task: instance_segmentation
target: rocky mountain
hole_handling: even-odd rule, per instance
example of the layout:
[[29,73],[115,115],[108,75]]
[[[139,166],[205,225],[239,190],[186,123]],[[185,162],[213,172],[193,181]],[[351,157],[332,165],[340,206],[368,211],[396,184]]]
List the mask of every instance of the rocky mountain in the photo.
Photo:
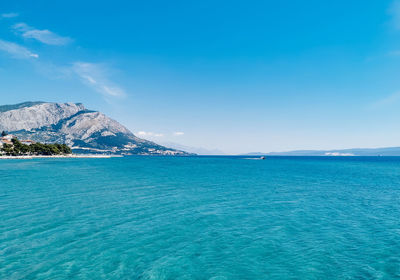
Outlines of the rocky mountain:
[[0,106],[0,131],[5,131],[16,136],[21,139],[29,139],[40,142],[49,143],[64,143],[70,146],[75,153],[101,153],[124,154],[157,155],[188,155],[188,153],[182,151],[164,147],[153,142],[139,138],[122,125],[100,112],[88,110],[81,103],[57,103],[35,102],[26,102],[21,104]]

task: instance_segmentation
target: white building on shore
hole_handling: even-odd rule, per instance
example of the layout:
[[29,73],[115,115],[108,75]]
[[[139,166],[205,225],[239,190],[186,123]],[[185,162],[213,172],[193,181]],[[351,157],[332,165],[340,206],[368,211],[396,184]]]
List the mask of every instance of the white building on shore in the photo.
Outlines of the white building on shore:
[[21,143],[26,145],[30,145],[35,144],[35,142],[31,140],[27,139],[29,140],[20,140]]
[[[13,138],[17,138],[13,135],[7,135],[0,138],[0,144],[9,144],[13,145],[12,140]],[[19,140],[22,144],[29,145],[35,144],[36,142],[32,140],[28,139],[24,139],[26,140]]]
[[0,140],[1,146],[3,146],[3,144],[11,144],[12,146],[12,142],[11,139],[13,138],[12,134],[10,138],[8,134],[7,136],[1,137]]
[[6,140],[10,141],[16,136],[9,134],[0,138],[2,139],[0,140]]

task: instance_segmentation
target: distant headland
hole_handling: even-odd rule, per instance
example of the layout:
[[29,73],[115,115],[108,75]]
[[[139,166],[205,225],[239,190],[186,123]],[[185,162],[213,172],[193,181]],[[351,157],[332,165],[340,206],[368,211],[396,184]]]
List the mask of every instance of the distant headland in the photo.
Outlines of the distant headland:
[[[18,139],[28,140],[37,143],[59,143],[52,146],[41,146],[42,144],[37,144],[31,147],[42,149],[40,153],[52,153],[54,156],[57,150],[69,147],[72,153],[77,154],[122,155],[158,155],[181,156],[192,155],[184,151],[166,147],[144,139],[137,137],[124,126],[100,112],[86,109],[82,103],[51,103],[39,102],[26,102],[13,105],[6,105],[0,106],[0,131],[4,131]],[[21,144],[29,145],[21,140]]]

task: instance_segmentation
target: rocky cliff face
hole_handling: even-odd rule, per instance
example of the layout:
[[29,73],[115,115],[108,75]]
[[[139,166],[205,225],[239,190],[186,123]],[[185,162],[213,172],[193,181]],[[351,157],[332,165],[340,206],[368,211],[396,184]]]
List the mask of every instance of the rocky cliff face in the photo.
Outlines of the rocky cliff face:
[[116,121],[109,118],[100,112],[87,110],[82,104],[63,103],[27,102],[22,104],[0,106],[0,131],[6,131],[16,136],[21,139],[30,139],[36,141],[50,143],[65,143],[72,147],[74,152],[91,153],[136,154],[153,155],[188,155],[185,152],[167,148],[146,140],[138,138],[126,128]]
[[[9,110],[0,113],[0,129],[8,131],[29,130],[50,125],[57,124],[61,120],[69,117],[81,111],[86,110],[82,104],[66,103],[61,104],[57,103],[42,103],[36,102],[34,103],[24,103],[27,105],[21,108]],[[22,104],[17,104],[16,107],[18,107]]]

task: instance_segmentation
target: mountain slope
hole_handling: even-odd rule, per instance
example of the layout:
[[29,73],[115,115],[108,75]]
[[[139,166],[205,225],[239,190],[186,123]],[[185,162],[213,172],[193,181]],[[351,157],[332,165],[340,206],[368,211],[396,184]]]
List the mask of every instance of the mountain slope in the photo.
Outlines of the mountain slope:
[[25,102],[20,104],[0,106],[0,131],[6,131],[22,139],[30,139],[35,141],[51,143],[64,143],[72,147],[74,152],[89,153],[137,154],[154,155],[187,155],[187,153],[179,150],[171,149],[137,137],[125,127],[100,112],[88,110],[82,104],[66,103]]

